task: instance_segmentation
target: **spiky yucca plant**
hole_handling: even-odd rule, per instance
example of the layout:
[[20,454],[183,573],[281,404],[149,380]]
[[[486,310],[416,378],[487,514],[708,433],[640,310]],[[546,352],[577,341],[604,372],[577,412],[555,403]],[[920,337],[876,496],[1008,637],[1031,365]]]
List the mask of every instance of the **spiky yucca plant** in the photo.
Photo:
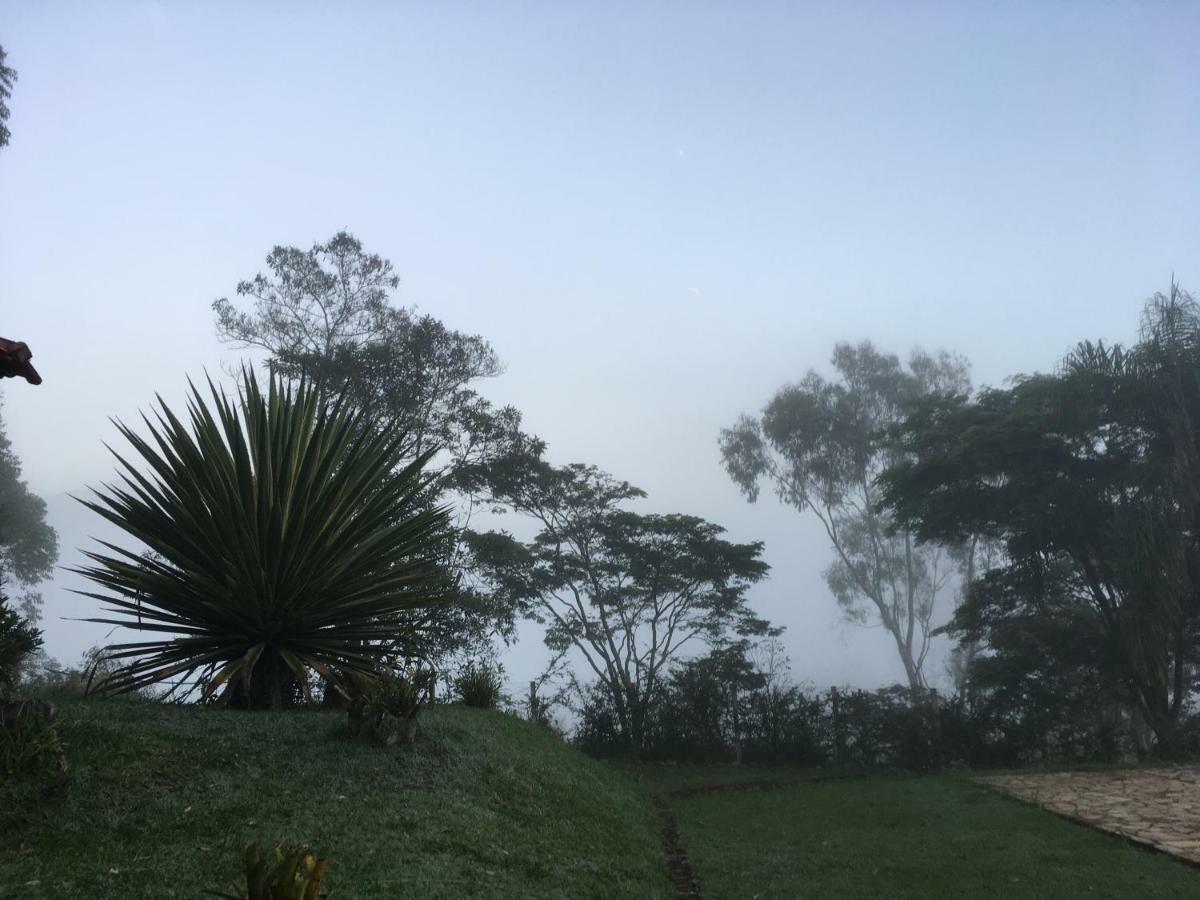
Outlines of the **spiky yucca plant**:
[[404,434],[380,433],[343,403],[330,401],[306,383],[292,387],[272,377],[265,394],[249,371],[243,371],[238,398],[232,399],[208,381],[211,406],[191,383],[187,425],[160,400],[153,421],[143,414],[149,440],[115,422],[147,468],[145,473],[115,451],[122,483],[106,485],[84,504],[143,543],[150,552],[141,555],[102,541],[105,552],[87,553],[93,564],[77,570],[109,593],[79,592],[107,603],[116,617],[89,620],[160,634],[155,640],[110,645],[104,655],[121,666],[92,689],[101,692],[127,692],[171,679],[201,678],[205,694],[247,708],[279,708],[307,689],[310,669],[338,684],[354,676],[371,678],[385,641],[397,639],[398,613],[442,601],[446,582],[433,553],[448,527],[448,511],[422,502],[431,477],[423,473],[432,451],[404,464],[409,443]]

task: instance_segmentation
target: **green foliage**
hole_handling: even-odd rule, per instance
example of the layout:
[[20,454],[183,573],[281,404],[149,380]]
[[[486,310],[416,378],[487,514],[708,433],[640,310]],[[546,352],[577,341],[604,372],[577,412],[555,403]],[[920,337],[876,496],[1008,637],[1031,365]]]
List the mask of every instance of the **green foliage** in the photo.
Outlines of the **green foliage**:
[[[480,498],[459,475],[462,468],[481,465],[523,440],[520,414],[514,407],[495,407],[473,388],[478,380],[499,375],[503,368],[492,347],[481,337],[450,329],[437,319],[390,303],[399,280],[388,260],[365,251],[359,239],[344,231],[309,249],[276,246],[267,258],[267,271],[237,285],[237,295],[253,304],[247,311],[225,297],[213,303],[218,333],[225,342],[267,350],[271,370],[290,379],[308,379],[363,413],[379,429],[402,431],[411,437],[407,452],[416,457],[432,446],[440,449],[431,465],[440,469],[418,500],[431,508],[452,501],[461,523],[468,522]],[[509,639],[515,626],[515,608],[498,604],[494,595],[473,590],[456,530],[447,530],[436,551],[456,577],[448,588],[455,601],[400,615],[412,630],[423,634],[422,656],[437,664],[457,655],[482,652],[496,634]]]
[[7,125],[10,112],[7,101],[11,96],[12,87],[17,79],[17,72],[5,64],[7,54],[0,45],[0,147],[6,146],[10,142],[11,133]]
[[121,702],[113,698],[60,703],[59,729],[76,776],[65,800],[18,811],[0,805],[0,886],[41,880],[40,891],[19,888],[29,896],[162,898],[195,896],[203,887],[232,888],[233,865],[249,841],[262,834],[288,846],[320,847],[332,857],[333,897],[396,900],[599,897],[621,900],[654,900],[671,896],[662,863],[656,814],[641,788],[599,762],[587,759],[549,732],[511,716],[440,703],[421,712],[421,736],[406,753],[347,737],[343,711],[295,710],[249,716],[208,705]]
[[381,675],[368,684],[366,691],[368,711],[381,715],[388,715],[405,719],[415,718],[421,708],[432,701],[436,674],[430,671],[412,670],[397,674]]
[[934,398],[917,407],[897,432],[904,455],[880,478],[884,501],[902,525],[928,541],[954,543],[976,534],[1003,544],[1006,557],[976,583],[948,629],[958,638],[988,648],[973,666],[976,684],[989,695],[1046,696],[1074,681],[1076,694],[1117,695],[1155,730],[1160,747],[1168,747],[1188,693],[1200,627],[1200,416],[1200,307],[1175,285],[1169,295],[1157,295],[1145,308],[1141,341],[1130,349],[1082,343],[1055,374],[1019,378],[1009,389],[984,391],[976,398]]
[[958,395],[970,389],[966,360],[947,354],[912,353],[907,370],[896,356],[882,353],[867,341],[857,345],[837,344],[831,360],[837,376],[832,381],[811,370],[800,382],[779,389],[758,418],[743,415],[732,428],[721,431],[720,446],[725,468],[750,502],[756,501],[763,481],[770,485],[783,503],[815,516],[821,522],[836,556],[824,576],[848,620],[862,625],[877,620],[893,637],[912,689],[925,687],[924,665],[929,649],[937,601],[950,567],[946,552],[939,546],[918,547],[908,531],[894,529],[889,513],[879,508],[875,479],[885,467],[896,460],[898,451],[888,429],[902,421],[907,408],[922,396]]
[[546,627],[546,644],[553,650],[576,649],[609,696],[629,752],[637,754],[644,741],[643,723],[668,665],[690,641],[718,643],[733,634],[746,636],[770,632],[769,624],[754,614],[745,597],[751,586],[765,577],[769,567],[761,559],[763,545],[759,542],[740,544],[724,540],[722,527],[689,515],[638,515],[619,506],[645,493],[590,465],[553,466],[543,457],[544,446],[534,442],[514,457],[499,460],[470,474],[488,488],[497,503],[529,517],[542,528],[531,542],[522,542],[505,532],[467,533],[472,569],[501,604],[513,604]]
[[445,509],[414,506],[428,479],[422,473],[428,453],[401,467],[407,439],[403,434],[376,431],[343,403],[330,403],[305,383],[290,388],[273,377],[265,394],[247,371],[243,373],[240,397],[235,403],[210,384],[211,408],[194,386],[189,400],[190,428],[163,404],[154,421],[146,418],[149,442],[122,424],[119,428],[151,473],[117,455],[123,485],[109,485],[84,504],[146,545],[151,553],[141,556],[113,545],[87,555],[95,564],[76,570],[110,592],[86,594],[108,604],[117,617],[90,620],[176,637],[111,645],[105,658],[129,661],[97,685],[99,692],[125,692],[200,672],[206,697],[223,688],[222,698],[239,706],[279,708],[307,690],[309,669],[340,682],[355,674],[373,676],[377,660],[408,638],[397,618],[402,611],[441,602],[447,580],[432,551],[448,527]]
[[352,733],[369,735],[392,747],[397,744],[410,745],[415,741],[418,713],[434,701],[436,674],[430,670],[403,668],[388,665],[382,667],[375,677],[360,684],[351,702],[348,713]]
[[[1112,697],[1097,696],[1097,679],[1087,680],[1091,670],[1081,668],[1076,679],[1023,680],[1019,685],[1027,692],[989,691],[972,700],[896,685],[875,690],[805,690],[791,683],[778,672],[753,665],[742,647],[734,645],[675,666],[644,718],[645,737],[640,758],[671,763],[743,762],[754,765],[788,765],[927,772],[956,767],[980,768],[1089,762],[1112,762],[1129,755],[1133,748],[1118,737]],[[574,739],[577,746],[595,757],[621,757],[629,754],[617,712],[607,692],[594,687],[587,693]],[[1200,746],[1191,736],[1200,734],[1200,724],[1188,724],[1188,746]],[[1053,645],[1036,648],[1053,660]],[[1002,664],[1003,656],[984,658]]]
[[9,608],[7,598],[0,594],[0,701],[5,699],[15,690],[20,674],[21,666],[27,657],[41,647],[42,641],[40,632],[14,609]]
[[470,661],[453,679],[453,687],[455,694],[465,705],[480,709],[497,709],[504,698],[504,673],[502,667],[484,662]]
[[[3,418],[0,416],[0,592],[6,592],[31,625],[36,625],[39,617],[40,596],[34,589],[37,583],[50,576],[58,554],[57,534],[45,521],[46,509],[44,501],[30,491],[22,478],[21,465],[5,432]],[[13,588],[20,588],[17,595]]]
[[245,894],[226,894],[210,891],[205,893],[228,900],[322,900],[330,895],[320,889],[329,862],[325,859],[319,859],[309,851],[290,847],[277,847],[272,855],[264,856],[260,842],[256,841],[247,847],[243,855],[247,888]]
[[50,796],[65,793],[67,786],[67,770],[63,750],[55,724],[56,709],[44,701],[26,700],[18,702],[0,703],[0,801],[14,806],[39,802]]

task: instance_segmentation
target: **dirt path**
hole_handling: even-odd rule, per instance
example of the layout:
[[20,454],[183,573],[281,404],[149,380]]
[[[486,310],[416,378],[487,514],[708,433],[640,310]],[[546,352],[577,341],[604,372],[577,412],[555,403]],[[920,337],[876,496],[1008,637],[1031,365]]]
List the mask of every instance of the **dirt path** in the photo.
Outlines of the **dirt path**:
[[677,823],[669,807],[668,794],[659,791],[652,796],[662,824],[662,838],[669,879],[675,888],[678,900],[702,900],[698,882],[692,870],[680,838]]
[[701,900],[700,886],[688,860],[686,852],[681,840],[676,820],[670,809],[670,799],[736,791],[758,791],[778,789],[810,779],[766,779],[736,782],[714,783],[671,790],[666,792],[660,791],[652,795],[662,823],[662,838],[669,877],[676,890],[677,900]]

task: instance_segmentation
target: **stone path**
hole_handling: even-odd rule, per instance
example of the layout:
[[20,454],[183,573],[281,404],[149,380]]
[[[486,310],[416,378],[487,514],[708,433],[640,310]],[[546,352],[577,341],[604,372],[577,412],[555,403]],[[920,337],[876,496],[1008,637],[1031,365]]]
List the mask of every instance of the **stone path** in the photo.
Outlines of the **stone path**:
[[977,781],[986,786],[1092,827],[1119,835],[1200,865],[1200,766],[1103,772],[1003,775],[979,777]]

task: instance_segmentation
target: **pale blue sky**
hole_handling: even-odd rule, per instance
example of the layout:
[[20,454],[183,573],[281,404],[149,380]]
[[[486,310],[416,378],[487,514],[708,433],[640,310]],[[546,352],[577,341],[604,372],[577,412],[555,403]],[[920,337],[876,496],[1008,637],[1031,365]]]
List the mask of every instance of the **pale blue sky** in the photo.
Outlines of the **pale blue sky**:
[[[177,400],[188,377],[239,358],[215,340],[209,303],[257,271],[274,243],[309,245],[345,226],[394,263],[403,280],[397,299],[490,339],[509,368],[485,393],[522,409],[558,461],[591,461],[648,490],[647,509],[696,513],[727,525],[737,539],[764,539],[775,576],[754,593],[760,611],[790,628],[786,641],[797,677],[875,685],[902,675],[884,636],[842,627],[819,574],[830,558],[818,529],[771,501],[748,507],[719,467],[716,432],[811,366],[824,367],[835,340],[869,338],[900,353],[919,343],[966,353],[981,383],[1048,366],[1080,337],[1131,338],[1142,299],[1177,276],[1200,289],[1200,5],[1184,3],[629,3],[225,4],[0,2],[0,39],[20,77],[11,102],[13,143],[0,152],[0,334],[30,342],[45,385],[4,385],[5,419],[32,488],[51,498],[110,476],[108,415],[131,419],[157,392]],[[85,609],[62,592],[63,578],[46,592],[49,650],[71,660],[97,636],[55,618]],[[510,658],[516,676],[537,665],[542,648],[529,641]]]

